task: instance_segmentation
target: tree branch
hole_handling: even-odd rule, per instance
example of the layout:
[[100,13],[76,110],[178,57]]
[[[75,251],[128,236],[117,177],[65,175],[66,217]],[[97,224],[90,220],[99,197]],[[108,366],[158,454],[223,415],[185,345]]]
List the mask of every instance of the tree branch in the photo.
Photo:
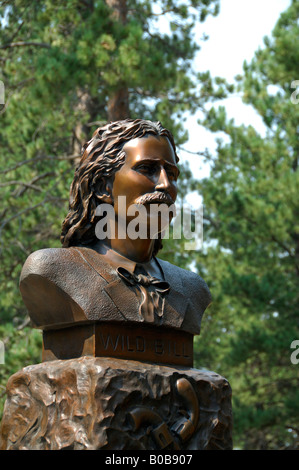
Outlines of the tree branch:
[[52,176],[56,174],[53,172],[45,172],[44,174],[38,175],[31,180],[29,184],[25,184],[22,186],[24,186],[16,195],[16,197],[19,197],[24,194],[25,190],[29,188],[36,189],[41,192],[43,191],[42,189],[36,186],[35,186],[34,182],[35,183],[39,180],[48,176]]
[[46,48],[50,49],[51,47],[51,45],[46,43],[42,43],[31,41],[27,42],[23,41],[18,41],[20,42],[11,43],[0,46],[0,49],[5,49],[17,47],[33,46],[38,47]]
[[181,150],[179,151],[182,151],[192,155],[202,156],[207,157],[207,150],[205,151],[196,151],[198,152],[188,150],[178,145],[177,148]]
[[3,220],[3,221],[0,227],[0,241],[2,236],[2,232],[5,226],[13,220],[41,206],[45,205],[45,203],[50,202],[54,202],[60,200],[61,200],[61,198],[53,197],[49,195],[46,195],[44,199],[38,203],[24,209],[8,218],[9,219]]
[[13,180],[8,182],[2,183],[0,183],[0,187],[4,187],[12,185],[19,185],[27,187],[25,188],[30,188],[40,192],[42,192],[42,189],[39,187],[29,183]]
[[38,157],[31,159],[24,160],[18,163],[13,166],[6,169],[0,171],[0,174],[6,174],[17,169],[18,168],[26,164],[34,163],[38,161],[47,160],[74,160],[81,157],[81,155],[79,154],[73,154],[75,155],[63,156],[59,156],[61,157],[55,156],[44,156]]

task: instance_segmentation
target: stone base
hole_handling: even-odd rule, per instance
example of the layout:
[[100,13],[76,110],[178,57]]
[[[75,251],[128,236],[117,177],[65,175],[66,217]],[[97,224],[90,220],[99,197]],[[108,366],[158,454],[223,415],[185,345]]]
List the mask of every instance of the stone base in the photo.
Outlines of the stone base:
[[232,427],[231,388],[226,379],[212,372],[176,366],[172,367],[111,358],[96,358],[87,356],[76,359],[51,361],[27,367],[10,377],[7,386],[7,398],[0,430],[0,450],[57,450],[62,449],[81,450],[158,450],[162,449],[177,450],[184,449],[193,450],[232,449]]

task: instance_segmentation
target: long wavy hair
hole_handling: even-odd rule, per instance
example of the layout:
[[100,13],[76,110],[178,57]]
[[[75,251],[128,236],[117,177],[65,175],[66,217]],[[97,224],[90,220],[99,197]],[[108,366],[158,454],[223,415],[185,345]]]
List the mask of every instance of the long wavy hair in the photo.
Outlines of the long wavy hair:
[[[95,230],[96,223],[99,219],[96,215],[96,208],[101,202],[101,198],[105,192],[106,184],[122,166],[125,162],[126,155],[123,146],[130,140],[143,137],[149,134],[167,137],[173,147],[177,163],[178,158],[173,137],[170,131],[164,128],[161,123],[138,119],[129,119],[110,123],[96,130],[89,141],[85,143],[82,150],[83,154],[76,170],[70,189],[69,211],[62,224],[61,241],[63,247],[83,245],[91,245],[97,241]],[[155,244],[154,255],[163,247],[160,237]]]

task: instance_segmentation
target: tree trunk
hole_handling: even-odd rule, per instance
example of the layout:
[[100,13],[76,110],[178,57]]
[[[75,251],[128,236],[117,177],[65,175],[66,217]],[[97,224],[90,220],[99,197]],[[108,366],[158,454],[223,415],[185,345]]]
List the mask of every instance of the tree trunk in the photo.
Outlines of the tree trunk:
[[129,117],[129,95],[127,87],[123,87],[115,91],[114,94],[109,97],[107,108],[108,121],[114,121],[121,120],[125,119]]
[[107,5],[112,9],[112,12],[113,18],[119,21],[123,24],[126,24],[127,18],[127,0],[106,0]]
[[[73,154],[78,156],[74,161],[75,166],[77,166],[80,160],[82,151],[82,146],[87,140],[87,139],[91,137],[87,134],[91,131],[86,125],[86,123],[82,123],[81,119],[77,123],[73,131],[73,139],[72,148]],[[89,93],[83,90],[79,89],[77,92],[78,102],[74,110],[81,112],[82,114],[88,112],[89,116],[91,113],[91,99]]]
[[[107,107],[107,119],[110,123],[110,121],[115,121],[125,119],[129,117],[129,96],[128,87],[120,84],[119,88],[114,91],[109,97]],[[127,21],[127,0],[106,0],[107,5],[111,8],[113,18],[121,23],[125,25]]]

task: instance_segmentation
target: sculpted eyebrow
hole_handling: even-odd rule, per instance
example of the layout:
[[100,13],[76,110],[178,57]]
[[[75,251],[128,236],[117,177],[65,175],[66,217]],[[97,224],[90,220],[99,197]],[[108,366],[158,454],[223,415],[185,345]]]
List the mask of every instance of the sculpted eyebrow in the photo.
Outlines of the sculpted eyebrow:
[[[158,162],[160,161],[150,158],[143,158],[143,159],[135,163],[132,168],[134,169],[134,170],[143,165],[149,165],[153,167],[160,163]],[[166,170],[169,169],[170,169],[175,172],[176,176],[176,178],[180,175],[180,171],[176,165],[168,162],[164,162],[166,163],[164,165]]]
[[148,164],[155,165],[157,164],[157,160],[152,159],[148,158],[149,159],[144,159],[140,160],[134,164],[134,167],[144,164]]
[[169,168],[174,171],[175,171],[175,172],[177,175],[178,177],[180,173],[180,171],[176,165],[168,163],[165,163],[165,168]]
[[[135,167],[142,164],[148,164],[155,165],[160,162],[159,161],[155,159],[149,158],[142,158],[144,159],[140,160],[134,164],[134,168]],[[165,162],[165,167],[168,167],[174,169],[175,169],[179,174],[180,172],[177,166],[174,164],[167,162]]]

